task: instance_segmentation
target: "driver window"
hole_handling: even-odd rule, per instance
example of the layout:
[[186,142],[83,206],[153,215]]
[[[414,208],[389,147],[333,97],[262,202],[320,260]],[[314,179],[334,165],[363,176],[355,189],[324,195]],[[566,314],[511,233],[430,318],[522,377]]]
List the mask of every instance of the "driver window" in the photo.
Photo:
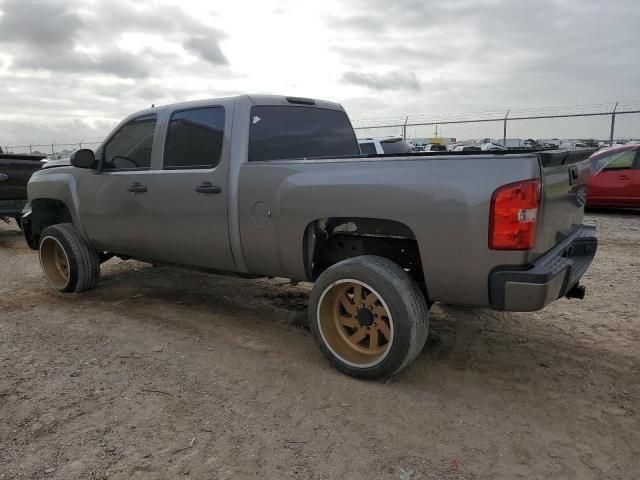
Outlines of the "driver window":
[[156,122],[156,116],[152,115],[138,118],[126,124],[109,140],[104,149],[104,161],[102,167],[103,170],[145,170],[150,168],[152,147]]

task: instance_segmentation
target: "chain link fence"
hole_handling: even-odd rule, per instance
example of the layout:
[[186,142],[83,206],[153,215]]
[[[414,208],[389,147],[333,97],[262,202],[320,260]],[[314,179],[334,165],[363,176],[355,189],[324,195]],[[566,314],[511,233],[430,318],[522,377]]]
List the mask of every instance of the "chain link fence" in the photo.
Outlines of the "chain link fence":
[[[527,109],[438,115],[434,116],[421,115],[376,119],[353,120],[353,124],[358,138],[385,137],[399,137],[419,143],[465,143],[490,142],[513,148],[520,148],[532,145],[531,140],[539,144],[553,144],[566,146],[577,143],[586,143],[590,145],[622,143],[640,140],[640,101],[536,109]],[[0,145],[6,153],[27,154],[41,154],[51,158],[63,158],[80,148],[95,148],[100,144],[100,139],[84,139],[77,142],[40,144]]]
[[95,149],[101,142],[101,140],[91,139],[86,140],[81,140],[77,142],[69,143],[50,143],[46,144],[38,143],[34,143],[18,145],[0,145],[3,151],[8,154],[24,154],[43,155],[51,159],[56,159],[68,157],[76,150],[83,148]]
[[622,143],[640,140],[640,101],[630,102],[535,109],[453,114],[433,116],[421,115],[380,119],[368,119],[352,121],[358,138],[387,137],[399,137],[419,143],[483,143],[490,142],[509,147],[518,148],[529,146],[533,143],[558,145],[575,143],[602,144]]

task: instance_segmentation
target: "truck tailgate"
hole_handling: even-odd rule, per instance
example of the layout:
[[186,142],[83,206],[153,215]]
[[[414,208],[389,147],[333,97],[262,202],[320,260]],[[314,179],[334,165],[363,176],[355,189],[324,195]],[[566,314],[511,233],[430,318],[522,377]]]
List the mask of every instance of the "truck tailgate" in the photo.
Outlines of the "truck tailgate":
[[588,158],[596,149],[583,149],[572,151],[551,151],[538,153],[541,168],[542,188],[542,200],[536,241],[535,256],[539,256],[563,240],[582,224],[588,183],[590,174]]

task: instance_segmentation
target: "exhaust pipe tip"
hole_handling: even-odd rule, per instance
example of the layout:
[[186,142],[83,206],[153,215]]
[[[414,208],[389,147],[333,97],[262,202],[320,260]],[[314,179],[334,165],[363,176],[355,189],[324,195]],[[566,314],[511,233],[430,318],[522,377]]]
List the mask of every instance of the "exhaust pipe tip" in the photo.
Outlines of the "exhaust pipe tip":
[[581,300],[585,298],[586,289],[584,286],[580,285],[576,285],[568,291],[565,296],[570,299],[573,298],[581,299]]

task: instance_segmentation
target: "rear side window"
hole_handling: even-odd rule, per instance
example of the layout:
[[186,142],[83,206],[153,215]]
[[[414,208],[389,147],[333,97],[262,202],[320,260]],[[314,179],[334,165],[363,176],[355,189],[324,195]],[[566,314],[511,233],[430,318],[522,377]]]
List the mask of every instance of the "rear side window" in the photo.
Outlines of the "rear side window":
[[215,167],[220,161],[224,135],[225,112],[223,107],[209,107],[175,112],[170,119],[164,156],[164,169],[171,169],[200,168],[206,169]]
[[156,116],[152,115],[138,118],[122,126],[106,144],[104,150],[102,170],[138,170],[150,168],[152,148],[156,123]]
[[296,159],[341,156],[360,156],[360,150],[353,130],[345,113],[341,111],[313,107],[281,106],[256,106],[251,109],[248,161],[262,161],[288,159]]
[[374,143],[372,142],[365,142],[359,144],[361,153],[365,155],[373,155],[377,154],[376,148]]

